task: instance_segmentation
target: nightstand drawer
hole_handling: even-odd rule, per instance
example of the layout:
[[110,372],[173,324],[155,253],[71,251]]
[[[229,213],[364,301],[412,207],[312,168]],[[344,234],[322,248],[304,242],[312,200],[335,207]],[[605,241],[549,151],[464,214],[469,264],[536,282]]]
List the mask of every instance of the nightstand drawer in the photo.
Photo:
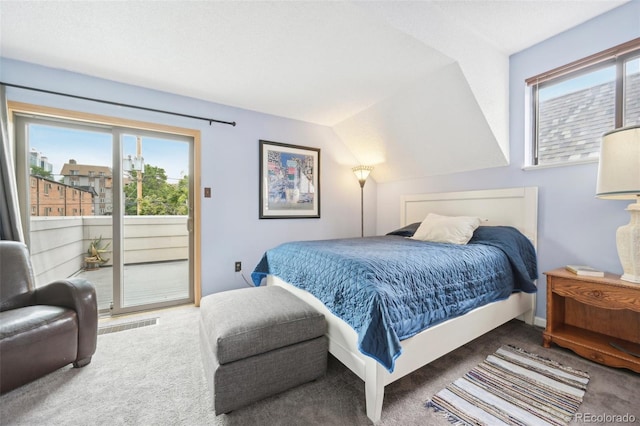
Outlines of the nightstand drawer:
[[573,279],[569,279],[556,277],[552,281],[552,286],[551,291],[563,297],[567,297],[580,302],[593,306],[609,309],[628,309],[633,311],[640,312],[640,292],[633,293],[625,289],[606,284],[600,284],[592,282],[584,282]]

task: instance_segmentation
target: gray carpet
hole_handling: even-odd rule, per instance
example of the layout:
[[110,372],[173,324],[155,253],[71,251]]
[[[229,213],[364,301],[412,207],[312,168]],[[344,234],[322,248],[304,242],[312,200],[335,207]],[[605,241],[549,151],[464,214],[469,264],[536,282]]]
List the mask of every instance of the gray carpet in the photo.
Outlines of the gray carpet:
[[[0,424],[5,425],[317,425],[370,425],[365,413],[363,382],[331,356],[326,377],[226,415],[216,416],[210,409],[199,351],[198,332],[198,308],[181,307],[137,316],[143,318],[159,317],[158,324],[99,336],[98,349],[90,365],[82,369],[64,368],[0,397]],[[541,345],[541,330],[514,320],[386,387],[381,425],[451,425],[444,417],[424,408],[424,403],[442,388],[471,369],[503,344],[511,344],[590,373],[591,379],[579,413],[618,415],[631,414],[640,423],[640,375],[628,371],[604,367],[581,358],[561,348],[544,349]],[[115,322],[131,321],[128,317]]]

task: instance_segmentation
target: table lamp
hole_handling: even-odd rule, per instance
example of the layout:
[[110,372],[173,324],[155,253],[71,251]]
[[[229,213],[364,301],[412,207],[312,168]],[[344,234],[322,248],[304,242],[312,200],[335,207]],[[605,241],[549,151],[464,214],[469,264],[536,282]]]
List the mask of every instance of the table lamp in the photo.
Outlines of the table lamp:
[[636,203],[630,205],[625,209],[630,212],[631,219],[629,224],[619,227],[616,234],[617,250],[624,272],[620,279],[640,284],[640,124],[613,130],[604,134],[601,145],[596,194],[598,198],[619,200],[626,199],[635,199]]

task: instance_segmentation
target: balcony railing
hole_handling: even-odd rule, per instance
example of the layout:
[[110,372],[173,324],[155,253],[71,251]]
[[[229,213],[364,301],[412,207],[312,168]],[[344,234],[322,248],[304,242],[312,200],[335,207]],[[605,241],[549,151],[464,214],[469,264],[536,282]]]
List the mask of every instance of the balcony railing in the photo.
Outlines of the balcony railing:
[[[77,216],[75,217],[31,217],[30,247],[32,262],[37,285],[43,285],[54,280],[72,276],[82,269],[90,242],[101,235],[104,243],[111,243],[104,257],[110,260],[106,265],[112,265],[112,216]],[[125,265],[182,260],[189,259],[189,238],[187,228],[187,216],[124,216],[124,261]]]

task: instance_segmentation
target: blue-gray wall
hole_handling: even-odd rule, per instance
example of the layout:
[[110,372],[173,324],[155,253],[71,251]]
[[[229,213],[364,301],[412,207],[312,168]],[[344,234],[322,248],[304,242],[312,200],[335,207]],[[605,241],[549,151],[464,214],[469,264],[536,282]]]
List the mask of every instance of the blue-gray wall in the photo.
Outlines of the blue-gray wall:
[[[202,198],[202,294],[247,286],[241,275],[234,273],[234,261],[242,261],[245,276],[249,279],[249,275],[265,250],[285,241],[351,237],[360,236],[360,187],[351,169],[356,163],[354,157],[330,128],[123,84],[4,58],[0,58],[0,80],[4,82],[164,110],[237,122],[237,127],[219,124],[209,126],[206,122],[29,91],[8,87],[7,93],[8,100],[195,129],[201,130],[201,186],[212,188],[212,198]],[[258,220],[258,144],[261,139],[321,148],[321,219]],[[371,236],[375,231],[376,182],[370,180],[365,187],[365,233]]]
[[633,1],[561,34],[514,55],[510,59],[510,165],[506,167],[390,183],[378,183],[378,213],[377,232],[382,233],[397,227],[400,221],[400,195],[406,194],[523,186],[535,186],[539,187],[538,250],[540,276],[536,316],[542,319],[546,317],[545,277],[542,272],[569,264],[587,264],[618,274],[622,272],[615,245],[615,234],[617,227],[629,222],[629,214],[623,210],[629,202],[595,199],[597,163],[523,171],[525,147],[525,79],[535,75],[635,38],[640,37],[640,1]]

